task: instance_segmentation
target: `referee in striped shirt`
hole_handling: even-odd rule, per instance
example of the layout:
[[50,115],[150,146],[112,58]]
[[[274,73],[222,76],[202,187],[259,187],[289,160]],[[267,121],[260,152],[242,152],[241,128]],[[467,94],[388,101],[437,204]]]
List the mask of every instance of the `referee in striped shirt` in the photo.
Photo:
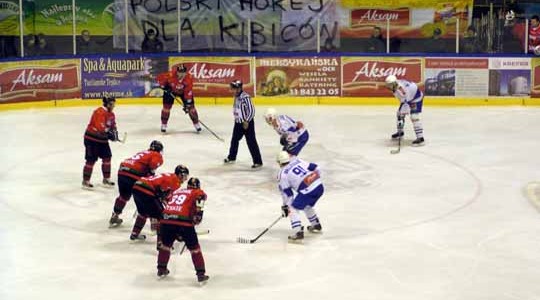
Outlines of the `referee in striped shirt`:
[[236,80],[230,83],[231,90],[234,91],[235,96],[233,110],[235,122],[228,156],[224,160],[225,164],[234,163],[236,159],[238,150],[239,142],[242,138],[245,135],[248,148],[252,157],[253,163],[252,168],[255,169],[262,167],[263,164],[258,144],[256,138],[254,122],[255,109],[249,94],[242,90],[243,83],[239,80]]

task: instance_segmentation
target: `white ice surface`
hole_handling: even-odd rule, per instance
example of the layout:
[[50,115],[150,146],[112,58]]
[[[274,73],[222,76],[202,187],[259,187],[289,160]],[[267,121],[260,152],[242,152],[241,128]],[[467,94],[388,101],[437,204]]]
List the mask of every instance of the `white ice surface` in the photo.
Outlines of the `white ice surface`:
[[171,255],[170,276],[162,280],[156,278],[155,236],[144,243],[133,243],[128,240],[135,205],[130,200],[123,214],[124,224],[118,229],[108,229],[108,222],[117,190],[102,188],[100,162],[94,167],[92,181],[99,186],[93,192],[80,189],[84,159],[83,132],[94,107],[0,112],[0,163],[0,300],[26,299],[76,300],[115,299],[307,299],[447,300],[540,299],[540,214],[523,193],[527,183],[540,180],[540,109],[517,107],[485,108],[447,108],[425,107],[422,116],[427,144],[420,148],[410,147],[413,131],[407,119],[405,145],[397,156],[389,153],[396,146],[387,139],[395,129],[395,107],[333,107],[329,106],[277,107],[280,111],[304,121],[312,136],[300,156],[321,165],[326,192],[316,207],[324,229],[323,235],[306,234],[304,245],[287,244],[290,223],[283,219],[255,244],[240,244],[235,241],[238,236],[253,238],[279,215],[281,202],[274,177],[278,167],[273,160],[279,149],[279,137],[263,122],[262,115],[266,107],[257,107],[256,131],[265,166],[257,172],[250,169],[251,160],[243,140],[236,165],[223,166],[233,125],[230,106],[200,106],[199,114],[204,122],[228,142],[222,143],[206,132],[196,135],[188,119],[176,105],[172,113],[167,136],[159,132],[160,106],[117,106],[116,113],[120,131],[128,131],[127,144],[113,143],[113,179],[120,161],[147,147],[154,138],[165,144],[163,172],[170,171],[179,163],[187,164],[193,176],[198,176],[209,196],[202,228],[209,228],[211,233],[200,238],[210,280],[204,288],[197,285],[189,253]]

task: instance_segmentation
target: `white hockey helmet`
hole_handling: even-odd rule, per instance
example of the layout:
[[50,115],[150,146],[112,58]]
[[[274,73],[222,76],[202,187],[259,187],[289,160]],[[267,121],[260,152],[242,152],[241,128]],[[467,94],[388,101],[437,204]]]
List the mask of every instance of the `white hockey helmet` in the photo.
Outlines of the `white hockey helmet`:
[[276,160],[280,165],[289,163],[290,161],[290,155],[285,151],[280,151],[277,156],[276,159]]
[[275,119],[277,111],[273,108],[268,108],[264,116],[265,119],[268,124],[271,124],[272,120]]
[[394,75],[390,75],[386,77],[385,82],[387,86],[390,85],[391,85],[397,82],[397,77]]

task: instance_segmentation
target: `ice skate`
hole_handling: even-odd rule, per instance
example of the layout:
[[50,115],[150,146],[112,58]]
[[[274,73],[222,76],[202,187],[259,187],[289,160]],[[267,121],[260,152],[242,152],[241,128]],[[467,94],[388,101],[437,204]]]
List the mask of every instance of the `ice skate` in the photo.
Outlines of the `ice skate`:
[[136,235],[132,234],[130,236],[130,240],[135,241],[142,241],[146,240],[146,235],[140,234]]
[[206,284],[209,279],[209,276],[204,274],[198,274],[197,277],[198,282],[201,286]]
[[110,180],[110,178],[104,178],[102,182],[102,184],[106,187],[111,188],[115,186],[115,183]]
[[200,133],[202,130],[200,123],[196,123],[195,125],[194,123],[194,128],[195,128],[197,133]]
[[418,147],[419,146],[423,146],[424,144],[424,138],[422,137],[420,138],[418,138],[412,142],[412,146]]
[[123,221],[120,217],[119,219],[119,214],[117,214],[113,212],[111,217],[109,221],[109,228],[112,228],[117,227],[122,224]]
[[300,243],[302,242],[304,238],[304,235],[303,226],[300,231],[297,232],[293,235],[288,236],[288,241],[291,243]]
[[166,268],[162,268],[164,269],[159,268],[161,269],[158,269],[157,276],[160,278],[162,278],[168,275],[171,272]]
[[253,169],[257,169],[262,168],[263,165],[261,164],[254,164],[250,167]]
[[161,127],[161,131],[162,133],[166,133],[167,129],[167,124],[162,124]]
[[224,159],[224,163],[227,164],[231,164],[235,162],[235,160],[229,159],[228,157]]
[[311,233],[321,233],[322,229],[322,226],[319,224],[315,224],[317,225],[311,225],[307,226],[307,230]]
[[82,187],[83,189],[92,190],[94,187],[95,186],[88,181],[82,181]]
[[404,134],[404,132],[402,131],[398,132],[397,132],[391,135],[391,138],[394,139],[398,139],[398,138],[403,136]]

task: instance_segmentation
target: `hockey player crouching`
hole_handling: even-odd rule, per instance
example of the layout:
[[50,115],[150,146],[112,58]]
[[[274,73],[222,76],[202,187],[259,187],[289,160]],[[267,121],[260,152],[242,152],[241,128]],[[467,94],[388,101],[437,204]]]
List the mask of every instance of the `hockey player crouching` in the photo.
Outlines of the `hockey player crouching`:
[[[140,233],[145,224],[148,217],[157,219],[161,219],[163,210],[163,205],[170,199],[172,192],[179,188],[184,181],[189,177],[189,170],[183,165],[178,165],[175,169],[174,173],[163,173],[152,176],[140,178],[135,184],[133,188],[133,195],[135,203],[137,207],[138,214],[131,233],[130,240],[143,240],[147,237]],[[157,246],[160,247],[161,241],[159,227],[157,230],[158,237]]]
[[316,233],[320,232],[322,228],[316,213],[314,207],[323,194],[324,189],[320,175],[320,170],[316,164],[307,162],[296,157],[290,157],[287,152],[281,151],[277,157],[277,162],[280,167],[280,171],[278,175],[279,189],[283,198],[282,213],[283,217],[290,217],[291,225],[294,234],[287,238],[291,241],[296,241],[303,240],[304,236],[304,230],[300,218],[300,211],[303,211],[311,224],[307,228],[309,232]]
[[120,165],[118,172],[118,185],[119,195],[115,201],[112,214],[108,224],[111,227],[119,226],[123,220],[119,217],[123,210],[127,202],[131,199],[134,184],[142,177],[154,175],[157,168],[159,168],[163,163],[162,150],[163,152],[163,144],[159,141],[153,140],[147,150],[139,152],[130,158],[123,161]]
[[184,188],[174,191],[172,197],[165,207],[163,213],[163,218],[160,222],[160,228],[163,244],[159,250],[157,264],[157,276],[162,277],[168,275],[169,271],[167,267],[173,244],[176,239],[183,240],[188,250],[190,251],[197,278],[199,283],[204,283],[210,278],[205,273],[205,263],[194,226],[200,224],[203,218],[204,206],[207,196],[205,192],[200,187],[200,182],[198,178],[190,178],[185,189]]
[[82,187],[86,189],[92,189],[94,186],[90,181],[94,165],[98,158],[102,158],[102,164],[103,184],[108,187],[114,186],[114,182],[110,181],[111,171],[111,161],[112,153],[108,141],[119,141],[116,124],[115,115],[113,111],[116,101],[115,97],[103,97],[102,102],[103,106],[95,109],[88,124],[84,135],[85,155],[85,164],[83,170],[83,176]]
[[305,146],[309,139],[309,134],[301,121],[297,121],[286,115],[278,115],[275,109],[269,108],[264,116],[267,124],[273,127],[276,132],[280,135],[280,143],[283,147],[283,150],[294,156],[298,156],[303,147]]
[[197,132],[202,130],[201,126],[199,122],[198,113],[195,104],[193,92],[193,80],[191,74],[187,73],[187,68],[182,64],[175,67],[169,72],[163,73],[158,75],[157,78],[158,83],[164,92],[162,97],[163,103],[163,107],[161,113],[161,132],[165,133],[167,129],[167,125],[170,115],[170,111],[175,101],[175,97],[180,97],[183,105],[183,111],[188,114]]
[[404,135],[403,129],[406,115],[410,113],[410,118],[413,125],[416,136],[416,140],[412,142],[412,146],[420,146],[424,144],[423,129],[419,116],[422,111],[423,101],[424,96],[416,84],[402,79],[398,80],[396,76],[390,74],[385,80],[386,86],[394,95],[401,102],[397,112],[397,132],[391,136],[393,140],[400,138]]

